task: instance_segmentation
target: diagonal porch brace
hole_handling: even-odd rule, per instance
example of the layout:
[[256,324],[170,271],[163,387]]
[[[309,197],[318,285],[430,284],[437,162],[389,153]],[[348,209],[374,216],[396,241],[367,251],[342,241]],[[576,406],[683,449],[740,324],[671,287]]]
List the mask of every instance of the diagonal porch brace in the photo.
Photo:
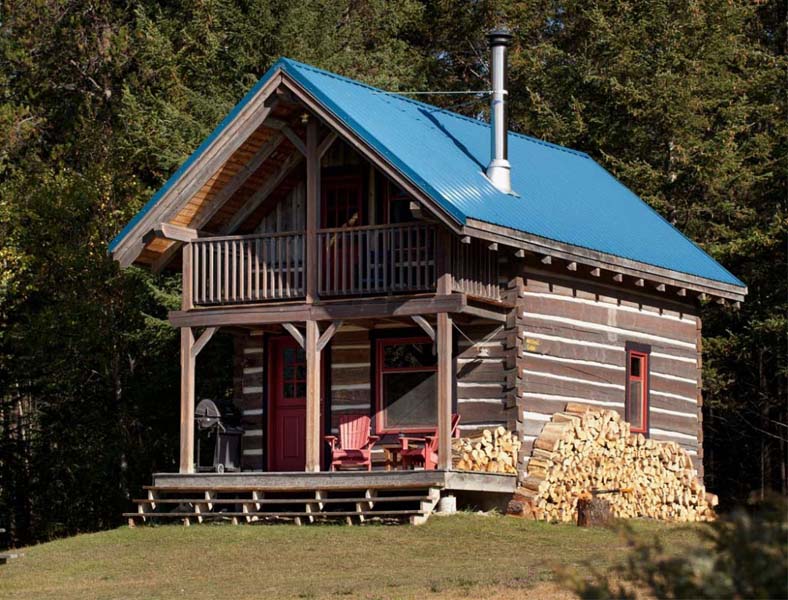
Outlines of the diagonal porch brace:
[[296,341],[302,349],[305,349],[305,341],[303,333],[292,323],[287,322],[281,324]]
[[342,320],[334,320],[328,327],[319,338],[317,344],[317,351],[320,352],[325,348],[339,328],[340,328],[343,322]]

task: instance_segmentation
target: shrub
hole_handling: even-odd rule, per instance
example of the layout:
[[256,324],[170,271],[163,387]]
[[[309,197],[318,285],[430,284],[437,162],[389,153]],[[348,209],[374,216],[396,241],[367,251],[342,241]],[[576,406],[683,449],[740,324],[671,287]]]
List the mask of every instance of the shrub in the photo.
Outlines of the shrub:
[[701,525],[699,543],[677,555],[667,551],[658,539],[651,542],[638,542],[629,528],[624,527],[624,534],[631,549],[624,563],[604,573],[591,569],[591,575],[575,573],[566,575],[566,584],[583,599],[633,599],[642,597],[715,599],[728,598],[788,598],[788,521],[786,517],[786,499],[780,498],[748,508],[740,508],[714,522]]

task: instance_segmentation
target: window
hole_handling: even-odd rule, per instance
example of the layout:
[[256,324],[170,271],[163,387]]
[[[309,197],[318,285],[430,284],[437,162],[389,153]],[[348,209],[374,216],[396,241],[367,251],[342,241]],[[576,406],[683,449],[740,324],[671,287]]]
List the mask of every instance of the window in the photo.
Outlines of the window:
[[433,351],[432,341],[427,338],[392,338],[379,340],[377,344],[377,431],[383,433],[406,431],[432,431],[437,425],[437,359]]
[[650,347],[642,345],[629,343],[626,348],[627,352],[627,362],[626,371],[627,375],[626,390],[625,418],[630,424],[632,433],[648,433],[649,409],[649,359]]
[[394,224],[412,222],[416,220],[413,215],[410,206],[412,199],[405,191],[393,184],[389,184],[386,188],[386,219],[388,224]]

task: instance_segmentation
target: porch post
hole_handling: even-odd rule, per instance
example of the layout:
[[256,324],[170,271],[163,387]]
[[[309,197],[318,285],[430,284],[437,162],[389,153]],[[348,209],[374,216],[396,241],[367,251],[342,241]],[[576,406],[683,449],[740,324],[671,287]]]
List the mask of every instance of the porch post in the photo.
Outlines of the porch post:
[[314,303],[317,298],[318,268],[317,231],[319,220],[318,212],[320,189],[320,170],[321,160],[318,147],[318,120],[313,116],[307,124],[306,133],[306,197],[306,280],[305,301],[309,304]]
[[451,433],[453,376],[452,361],[452,322],[449,313],[442,312],[437,314],[437,386],[438,408],[438,469],[445,470],[450,470],[452,466],[452,456]]
[[[452,349],[452,321],[449,313],[443,312],[437,314],[437,385],[438,407],[438,468],[442,470],[450,470],[452,465],[451,430],[453,382],[455,376],[453,372]],[[437,231],[437,253],[436,257],[437,275],[437,296],[450,294],[452,289],[452,258],[451,251],[453,243],[451,234],[442,227]]]
[[318,346],[319,332],[317,321],[309,320],[306,324],[305,344],[306,364],[306,422],[305,426],[306,446],[306,458],[305,471],[310,472],[320,471],[320,442],[321,436],[320,423],[321,351]]
[[192,351],[194,343],[194,334],[191,327],[181,327],[181,406],[180,429],[180,473],[192,473],[194,469],[194,421],[195,399],[195,365],[196,361]]
[[[181,339],[180,350],[181,382],[180,401],[181,405],[180,430],[180,449],[179,472],[184,473],[192,473],[194,469],[194,423],[195,395],[195,367],[196,361],[192,349],[194,345],[194,333],[191,327],[181,327]],[[184,243],[182,253],[182,311],[193,309],[193,274],[192,269],[193,247],[191,243]]]

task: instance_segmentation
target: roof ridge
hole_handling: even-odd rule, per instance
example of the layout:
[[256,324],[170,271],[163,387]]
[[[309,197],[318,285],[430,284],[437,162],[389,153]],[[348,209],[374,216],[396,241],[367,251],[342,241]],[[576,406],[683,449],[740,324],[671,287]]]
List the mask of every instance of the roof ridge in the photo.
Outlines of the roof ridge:
[[[360,81],[286,57],[281,57],[278,62],[293,65],[355,85],[365,88],[377,93],[392,97],[400,101],[427,108],[486,128],[490,127],[489,123],[443,108],[424,102],[410,98],[395,92],[389,92]],[[564,146],[507,129],[507,134],[520,138],[526,141],[548,147],[592,160],[586,152]]]

